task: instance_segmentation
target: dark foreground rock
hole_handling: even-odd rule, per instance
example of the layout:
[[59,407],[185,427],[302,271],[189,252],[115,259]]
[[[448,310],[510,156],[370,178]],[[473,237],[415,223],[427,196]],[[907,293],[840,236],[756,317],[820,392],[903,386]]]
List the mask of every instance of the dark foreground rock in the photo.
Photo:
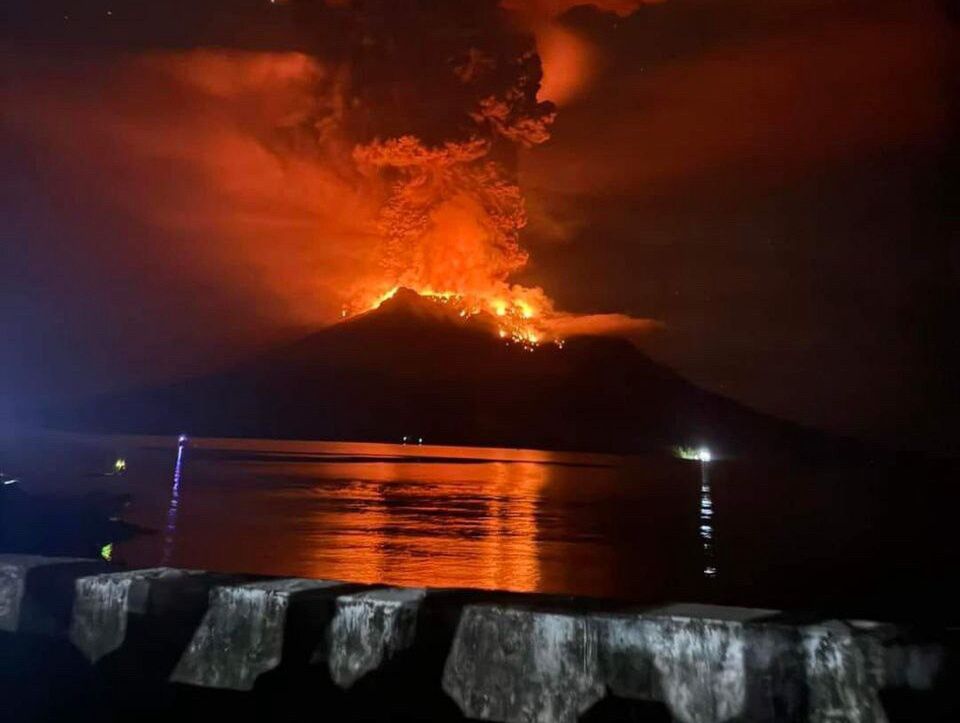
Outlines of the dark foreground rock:
[[[5,720],[63,719],[67,699],[70,720],[167,720],[176,714],[238,720],[302,720],[308,711],[325,720],[486,720],[522,723],[612,720],[737,721],[838,721],[957,720],[957,648],[949,630],[922,634],[903,627],[870,622],[799,620],[779,611],[693,605],[631,610],[595,601],[464,591],[408,589],[300,579],[260,579],[163,568],[96,574],[96,562],[0,556],[0,695],[7,704]],[[66,593],[70,603],[59,624],[25,625],[39,619]],[[40,570],[55,576],[61,584],[33,587],[28,583]]]

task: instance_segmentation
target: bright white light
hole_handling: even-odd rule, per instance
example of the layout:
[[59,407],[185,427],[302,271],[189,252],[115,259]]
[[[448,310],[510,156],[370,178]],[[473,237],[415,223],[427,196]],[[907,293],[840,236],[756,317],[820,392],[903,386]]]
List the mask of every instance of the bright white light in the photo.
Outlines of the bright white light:
[[711,451],[705,447],[690,447],[679,445],[672,448],[673,455],[679,459],[705,462],[709,462],[713,459]]
[[183,433],[181,433],[178,438],[178,443],[179,445],[183,445],[187,443],[188,442],[188,438],[187,434]]
[[18,482],[18,480],[16,479],[6,479],[4,480],[3,481],[3,485],[12,485]]

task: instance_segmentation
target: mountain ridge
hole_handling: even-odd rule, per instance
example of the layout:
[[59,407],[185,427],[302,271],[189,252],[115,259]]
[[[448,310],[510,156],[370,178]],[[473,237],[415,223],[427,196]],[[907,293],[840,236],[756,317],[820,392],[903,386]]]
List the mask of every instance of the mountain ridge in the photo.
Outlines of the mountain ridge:
[[405,436],[430,443],[622,452],[635,452],[675,445],[706,445],[733,453],[803,452],[834,444],[825,435],[760,413],[689,383],[674,371],[650,359],[628,340],[616,337],[573,337],[560,346],[549,342],[533,347],[497,337],[497,319],[484,313],[464,317],[444,304],[402,289],[376,309],[341,322],[213,374],[102,397],[46,415],[49,426],[112,432],[174,434],[184,430],[196,435],[398,442]]

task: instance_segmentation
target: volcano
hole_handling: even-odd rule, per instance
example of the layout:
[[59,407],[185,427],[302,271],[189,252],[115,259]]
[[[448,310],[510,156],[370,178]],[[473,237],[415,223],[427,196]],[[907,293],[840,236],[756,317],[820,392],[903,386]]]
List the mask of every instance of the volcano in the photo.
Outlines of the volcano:
[[425,443],[622,452],[635,452],[677,445],[708,445],[730,453],[799,451],[825,445],[825,435],[759,413],[724,397],[702,390],[651,359],[625,338],[586,336],[532,346],[498,338],[496,319],[483,313],[466,317],[447,305],[403,288],[377,308],[217,373],[100,398],[47,415],[48,426],[104,432],[173,434],[184,431],[201,436],[401,442],[421,440]]

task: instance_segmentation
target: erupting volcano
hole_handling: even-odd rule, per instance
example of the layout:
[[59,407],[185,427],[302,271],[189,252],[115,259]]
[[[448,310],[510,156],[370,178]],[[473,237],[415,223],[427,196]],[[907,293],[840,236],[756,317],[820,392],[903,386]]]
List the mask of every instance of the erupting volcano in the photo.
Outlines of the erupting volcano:
[[[469,3],[399,3],[382,0],[359,0],[349,3],[292,2],[274,9],[303,28],[302,51],[199,47],[187,50],[166,48],[126,55],[104,68],[92,60],[97,79],[41,77],[45,93],[11,99],[16,119],[56,151],[59,163],[79,158],[77,173],[87,172],[86,148],[101,148],[116,166],[108,174],[126,179],[105,191],[112,216],[132,215],[157,233],[163,244],[143,246],[150,263],[161,267],[186,286],[213,283],[235,311],[255,309],[256,314],[230,314],[263,321],[260,338],[279,329],[318,327],[368,311],[402,287],[474,317],[483,310],[500,320],[493,333],[510,342],[532,346],[582,333],[634,333],[652,323],[614,314],[584,316],[560,312],[530,264],[531,250],[549,242],[528,225],[527,195],[520,180],[521,154],[534,154],[548,141],[559,110],[545,81],[554,62],[569,70],[570,58],[540,57],[543,47],[555,48],[553,17],[568,5],[485,1]],[[73,119],[68,138],[58,124],[35,126],[32,117]],[[538,202],[536,221],[554,230],[564,227]],[[602,9],[628,12],[631,2],[612,8],[601,3]],[[24,61],[24,76],[43,73]]]
[[[373,300],[360,297],[359,309],[375,307],[402,286],[442,303],[454,304],[465,317],[485,310],[503,319],[503,333],[535,344],[545,333],[539,327],[551,305],[543,291],[510,284],[508,278],[526,264],[528,255],[519,245],[519,233],[527,222],[523,198],[509,165],[513,143],[531,146],[549,139],[548,127],[553,118],[553,106],[534,100],[539,79],[539,62],[530,52],[510,68],[515,80],[500,96],[492,94],[483,98],[465,115],[471,120],[470,137],[430,147],[412,134],[356,146],[352,155],[361,170],[385,181],[385,197],[376,224],[380,240],[380,266],[385,277],[393,282],[387,291],[376,289]],[[455,67],[450,70],[465,83],[472,82],[479,71]]]
[[[679,444],[717,443],[721,449],[779,449],[809,438],[802,432],[697,388],[647,357],[625,337],[654,323],[617,314],[575,315],[558,311],[543,288],[516,283],[531,257],[520,241],[529,218],[518,175],[519,155],[548,142],[558,109],[542,91],[543,68],[536,48],[549,40],[552,19],[566,4],[546,4],[511,26],[496,3],[422,5],[429,19],[417,18],[403,3],[373,1],[323,8],[326,56],[199,53],[146,59],[139,71],[159,74],[204,109],[212,108],[212,126],[230,119],[237,137],[210,143],[210,174],[219,181],[229,158],[239,173],[220,184],[241,199],[246,214],[235,224],[258,232],[252,246],[263,255],[263,236],[296,228],[301,246],[338,251],[338,264],[313,263],[326,288],[335,290],[339,319],[300,341],[212,375],[108,398],[52,414],[53,423],[90,428],[210,435],[391,441],[410,435],[437,443],[628,451]],[[270,180],[282,181],[281,192],[261,199],[259,181],[249,181],[231,154],[252,139],[251,167],[272,161]],[[316,289],[310,263],[301,265],[271,286]],[[283,223],[255,225],[265,209],[288,208]],[[622,2],[612,9],[627,13],[634,4]],[[304,292],[295,302],[303,308],[311,297]]]
[[[530,149],[549,140],[557,108],[541,96],[542,62],[529,36],[521,33],[504,45],[502,28],[495,38],[474,31],[466,35],[470,43],[443,57],[438,75],[430,82],[449,88],[443,95],[457,100],[450,108],[450,125],[428,124],[402,107],[400,118],[384,127],[377,121],[356,124],[373,128],[373,137],[355,144],[350,155],[365,189],[378,199],[379,209],[371,225],[376,240],[376,270],[365,270],[349,286],[354,289],[340,310],[343,318],[376,308],[400,288],[409,288],[424,297],[449,306],[468,319],[484,311],[499,320],[494,331],[502,338],[529,348],[548,340],[562,345],[565,334],[604,331],[631,332],[650,324],[618,315],[587,317],[559,313],[543,288],[513,284],[512,277],[526,266],[530,257],[519,241],[527,220],[525,202],[516,171],[518,148]],[[381,69],[382,57],[363,56],[358,65],[362,72],[372,64]],[[398,135],[380,134],[395,128],[405,131]],[[442,48],[451,41],[445,37],[437,45]]]
[[[891,9],[861,2],[683,2],[671,0],[248,0],[121,4],[16,0],[3,23],[3,134],[7,175],[3,300],[0,317],[13,344],[0,369],[0,421],[31,419],[35,408],[222,370],[231,362],[321,331],[334,336],[390,315],[395,301],[458,323],[429,328],[441,357],[451,329],[475,332],[520,369],[601,341],[631,343],[699,383],[776,414],[846,433],[931,448],[950,447],[951,377],[935,361],[950,347],[943,301],[951,296],[946,190],[952,114],[944,104],[956,23],[934,0]],[[393,358],[384,355],[384,375],[417,340],[394,334]],[[937,249],[933,261],[911,253],[915,245]]]
[[[390,177],[386,198],[376,226],[380,236],[380,265],[387,282],[371,283],[374,291],[361,293],[343,307],[343,317],[377,307],[404,286],[423,296],[454,308],[464,318],[486,311],[500,319],[497,332],[501,337],[532,346],[548,338],[560,340],[549,328],[553,314],[552,303],[542,290],[509,283],[509,276],[527,264],[527,253],[519,246],[519,233],[527,221],[521,191],[504,164],[491,159],[495,140],[475,137],[429,149],[413,135],[356,146],[353,156],[362,169]],[[492,95],[483,100],[471,116],[479,132],[486,124],[492,133],[529,146],[546,140],[553,115],[550,104],[532,102],[526,114],[519,110],[535,91],[535,58],[528,55],[525,64],[532,67],[507,94],[514,108]],[[378,287],[393,282],[385,292]],[[512,112],[518,116],[509,121]]]
[[[489,296],[478,294],[467,295],[451,291],[436,291],[428,288],[415,291],[397,285],[371,303],[371,309],[378,309],[385,302],[395,297],[400,292],[415,293],[424,299],[451,309],[462,318],[471,320],[482,314],[494,320],[496,324],[485,324],[491,329],[495,328],[496,334],[508,343],[519,343],[529,350],[548,339],[562,348],[564,341],[560,336],[548,336],[546,330],[552,318],[544,316],[544,308],[549,309],[549,302],[538,289],[532,290],[517,286],[508,287],[504,284],[504,289]],[[539,305],[527,300],[536,295]],[[342,316],[347,317],[349,312],[345,309]]]
[[491,96],[481,101],[476,112],[469,114],[478,132],[486,127],[493,137],[448,143],[431,149],[413,135],[357,146],[352,155],[361,168],[388,180],[388,191],[377,222],[382,280],[366,281],[366,288],[345,304],[340,315],[346,318],[378,307],[404,287],[425,298],[455,310],[461,317],[470,318],[483,312],[497,319],[495,330],[499,337],[531,348],[547,340],[563,345],[564,328],[579,333],[605,331],[627,332],[647,327],[650,322],[618,315],[573,316],[556,311],[552,301],[541,288],[510,283],[510,276],[525,267],[529,256],[519,243],[519,235],[527,220],[522,192],[504,163],[491,157],[503,141],[531,146],[549,139],[548,128],[554,116],[551,104],[534,100],[537,72],[536,56],[526,55],[523,66],[530,66],[506,95],[510,103]]

